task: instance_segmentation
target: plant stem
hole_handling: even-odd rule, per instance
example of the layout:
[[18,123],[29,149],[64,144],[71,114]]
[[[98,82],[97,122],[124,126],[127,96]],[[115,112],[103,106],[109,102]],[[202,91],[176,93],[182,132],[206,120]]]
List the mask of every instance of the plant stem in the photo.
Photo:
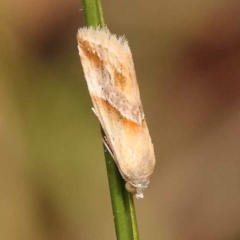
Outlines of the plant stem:
[[105,25],[104,20],[103,13],[100,0],[83,0],[83,5],[84,15],[87,27],[88,26],[99,26],[104,27]]
[[[132,194],[126,191],[125,186],[125,182],[122,177],[114,161],[108,151],[104,145],[104,150],[107,172],[108,177],[111,200],[113,213],[116,233],[118,240],[139,240],[138,230],[133,198]],[[98,26],[105,27],[103,13],[100,0],[83,0],[83,6],[86,23],[87,26]],[[104,131],[102,129],[102,137],[105,137]]]

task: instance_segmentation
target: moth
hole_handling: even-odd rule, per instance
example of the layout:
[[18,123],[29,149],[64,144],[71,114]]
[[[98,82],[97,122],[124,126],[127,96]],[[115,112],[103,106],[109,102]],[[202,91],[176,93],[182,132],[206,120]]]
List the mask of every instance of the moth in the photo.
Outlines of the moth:
[[127,40],[123,37],[118,37],[110,32],[106,27],[102,28],[85,27],[79,29],[77,35],[79,54],[87,84],[94,108],[94,112],[98,118],[106,136],[104,143],[113,157],[123,178],[126,180],[126,189],[130,192],[134,194],[136,198],[143,198],[143,192],[149,185],[149,178],[153,171],[155,164],[155,157],[153,145],[150,136],[143,110],[131,52]]

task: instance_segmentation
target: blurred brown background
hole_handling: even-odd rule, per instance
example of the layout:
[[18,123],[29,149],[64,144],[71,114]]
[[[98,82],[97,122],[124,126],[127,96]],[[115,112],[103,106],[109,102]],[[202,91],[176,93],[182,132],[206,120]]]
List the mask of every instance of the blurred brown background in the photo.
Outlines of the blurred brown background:
[[[157,165],[144,199],[135,201],[141,239],[161,240],[240,239],[240,37],[240,2],[232,0],[134,1],[117,1],[103,0],[103,8],[107,25],[113,33],[126,35],[133,53],[143,104],[156,151]],[[115,239],[115,234],[98,121],[91,110],[91,104],[78,55],[76,39],[77,28],[84,25],[82,6],[81,1],[34,1],[24,0],[20,2],[3,1],[0,11],[1,38],[0,43],[0,233],[0,240],[80,239],[89,240]]]

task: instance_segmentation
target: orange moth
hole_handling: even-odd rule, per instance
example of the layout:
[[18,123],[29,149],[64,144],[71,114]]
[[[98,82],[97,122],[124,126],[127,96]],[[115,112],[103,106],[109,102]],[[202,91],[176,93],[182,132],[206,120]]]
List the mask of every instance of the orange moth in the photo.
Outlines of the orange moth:
[[79,53],[84,73],[94,108],[94,112],[98,118],[103,129],[106,135],[105,144],[115,161],[123,178],[126,180],[126,189],[134,194],[136,198],[143,198],[143,190],[147,188],[149,183],[149,178],[153,171],[155,163],[155,158],[153,146],[149,133],[141,102],[132,55],[127,40],[123,37],[117,37],[109,32],[107,28],[101,28],[85,27],[78,30],[77,38]]

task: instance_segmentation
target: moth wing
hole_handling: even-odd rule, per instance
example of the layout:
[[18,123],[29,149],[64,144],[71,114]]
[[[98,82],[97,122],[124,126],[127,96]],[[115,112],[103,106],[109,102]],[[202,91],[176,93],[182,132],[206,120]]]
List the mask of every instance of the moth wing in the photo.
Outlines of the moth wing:
[[93,103],[99,120],[107,137],[110,147],[114,155],[114,159],[124,179],[134,184],[139,184],[147,179],[152,172],[155,164],[155,159],[154,155],[153,146],[151,140],[145,120],[139,125],[121,116],[118,111],[114,108],[107,102],[96,96],[92,96]]
[[128,181],[134,184],[140,184],[147,180],[153,169],[155,162],[153,147],[144,117],[132,56],[127,41],[123,38],[118,38],[110,33],[107,28],[101,29],[85,28],[79,30],[77,37],[80,57],[83,66],[84,72],[88,87],[96,113],[107,137],[111,148],[115,156],[115,160],[123,177]]
[[78,31],[77,37],[79,52],[90,94],[92,94],[102,98],[109,103],[121,113],[121,115],[134,122],[140,124],[144,118],[136,76],[131,52],[127,42],[124,37],[117,38],[115,35],[111,34],[107,28],[100,29],[88,28],[83,28]]

